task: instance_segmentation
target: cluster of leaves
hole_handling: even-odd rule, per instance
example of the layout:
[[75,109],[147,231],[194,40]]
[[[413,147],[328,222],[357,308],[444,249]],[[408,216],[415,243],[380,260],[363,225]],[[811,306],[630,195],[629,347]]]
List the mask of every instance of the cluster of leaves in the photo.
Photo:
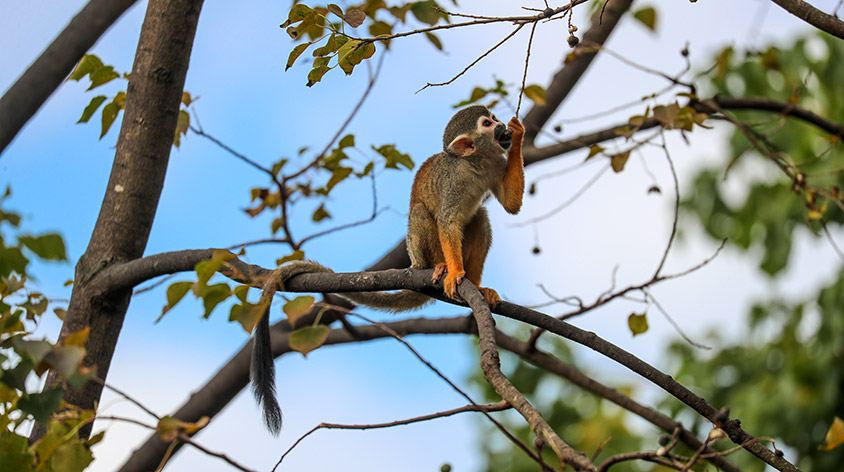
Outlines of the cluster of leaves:
[[[684,343],[675,343],[669,351],[679,366],[675,370],[678,380],[695,388],[715,405],[730,405],[732,415],[742,420],[742,427],[780,438],[779,448],[785,446],[797,454],[802,470],[837,472],[844,461],[844,438],[838,429],[842,426],[834,419],[844,417],[844,374],[840,368],[844,359],[844,271],[834,282],[819,291],[811,300],[795,303],[777,300],[758,303],[750,310],[748,332],[740,339],[754,342],[732,344],[710,357]],[[741,470],[764,470],[759,461],[751,460],[741,465]],[[682,409],[674,400],[666,400],[665,405],[677,412]],[[693,420],[703,429],[709,427]]]
[[[90,81],[89,91],[118,79],[131,80],[131,73],[118,73],[113,66],[104,64],[98,56],[91,54],[85,54],[70,75],[68,80],[80,81],[87,76]],[[106,135],[121,112],[125,107],[126,94],[125,90],[120,90],[110,99],[105,95],[95,95],[84,109],[77,123],[87,123],[102,106],[101,115],[101,127],[100,140]],[[186,109],[182,109],[179,113],[176,131],[174,137],[173,144],[178,148],[181,142],[181,137],[186,134],[190,126],[190,116]],[[194,100],[190,93],[183,92],[181,102],[184,107],[189,107]]]
[[[79,388],[87,382],[93,374],[93,369],[83,366],[88,328],[69,335],[60,343],[52,343],[43,339],[33,339],[31,331],[48,309],[49,300],[30,286],[28,270],[32,258],[49,261],[66,261],[66,252],[62,238],[54,233],[35,235],[19,234],[20,214],[0,209],[0,470],[29,471],[81,471],[93,460],[90,447],[102,439],[102,433],[82,442],[74,432],[93,420],[94,412],[61,403],[63,388]],[[64,385],[40,392],[32,389],[32,377],[43,377],[48,370],[54,370],[64,381]],[[46,434],[32,445],[22,432],[34,419],[46,425]],[[10,194],[8,189],[0,200],[0,206]],[[64,311],[56,309],[60,317]]]
[[[552,428],[577,450],[584,451],[589,455],[598,452],[598,460],[614,454],[636,450],[646,447],[647,441],[639,432],[631,429],[628,424],[629,415],[623,410],[610,403],[590,394],[571,384],[508,353],[502,353],[502,365],[507,376],[520,391],[542,412]],[[485,440],[480,444],[486,459],[485,471],[505,470],[517,472],[531,472],[537,470],[537,464],[500,435],[498,431],[484,420],[478,419],[484,424]],[[527,444],[533,444],[534,435],[530,428],[518,414],[512,411],[498,418],[510,431]],[[549,338],[543,341],[542,348],[568,363],[573,363],[575,359],[571,349],[563,343]],[[473,384],[482,391],[486,401],[496,401],[500,399],[479,371],[472,376]],[[543,458],[550,464],[555,463],[555,457],[548,447],[543,449]],[[630,386],[620,386],[619,390],[627,394],[633,393]],[[656,446],[656,437],[652,442]]]
[[[747,111],[735,113],[739,119],[751,122],[771,143],[784,152],[799,170],[798,178],[793,180],[782,177],[772,180],[758,179],[760,163],[755,148],[740,131],[733,132],[729,141],[731,154],[725,168],[712,167],[701,172],[695,177],[693,196],[683,202],[714,238],[728,238],[730,243],[744,250],[758,246],[761,250],[760,269],[773,276],[785,268],[790,257],[795,228],[804,227],[819,235],[822,222],[844,224],[844,211],[832,211],[841,201],[840,189],[844,181],[844,148],[839,139],[798,120]],[[844,91],[837,85],[844,72],[844,45],[838,40],[824,35],[799,39],[786,49],[774,47],[741,55],[731,47],[719,51],[708,85],[713,94],[767,97],[806,108],[837,123],[844,123]],[[742,199],[728,198],[724,180],[725,172],[730,172],[729,179],[742,179],[748,191]],[[730,169],[740,168],[741,163],[752,171],[743,174]]]
[[[326,208],[326,203],[332,192],[337,186],[351,177],[358,179],[372,176],[377,164],[383,164],[383,168],[397,170],[404,169],[411,170],[415,165],[410,155],[400,152],[393,143],[370,147],[379,157],[379,162],[373,159],[362,163],[355,163],[348,153],[353,150],[358,151],[354,134],[347,134],[338,141],[337,145],[322,157],[317,157],[312,171],[290,181],[284,180],[287,203],[311,200],[316,206],[311,215],[312,222],[319,223],[332,218],[331,214]],[[268,210],[278,210],[283,203],[280,188],[264,187],[255,187],[250,190],[250,199],[252,206],[244,211],[251,217],[256,217]],[[282,158],[271,165],[271,170],[278,180],[283,178],[283,172],[290,159]],[[283,213],[272,219],[270,226],[272,234],[278,233],[285,224]],[[298,251],[277,261],[277,265],[292,260],[301,260],[305,254]],[[299,149],[300,158],[308,151],[307,146]]]
[[[293,47],[288,57],[286,68],[289,69],[305,51],[312,48],[313,61],[308,76],[307,86],[312,86],[320,81],[327,72],[338,67],[347,75],[351,75],[355,67],[364,61],[373,57],[376,52],[376,41],[389,48],[390,40],[384,37],[391,36],[397,24],[408,24],[409,14],[422,24],[432,26],[442,21],[448,21],[448,16],[435,0],[414,1],[388,7],[384,0],[367,0],[360,4],[349,7],[345,10],[335,3],[312,7],[304,4],[296,3],[290,9],[287,20],[280,25],[294,41],[305,41]],[[362,38],[351,35],[346,32],[347,27],[355,29],[363,25],[367,20],[370,37]],[[443,45],[439,38],[432,32],[424,32],[425,37],[438,49],[442,51]]]
[[[239,323],[246,332],[251,334],[263,316],[269,316],[271,299],[262,297],[254,303],[249,301],[249,291],[251,287],[247,285],[238,285],[232,288],[227,282],[209,283],[214,275],[223,270],[234,270],[226,263],[236,257],[233,253],[222,250],[215,250],[211,258],[198,263],[195,268],[196,281],[181,281],[173,283],[167,288],[166,295],[167,301],[157,321],[159,321],[190,292],[197,299],[202,300],[204,310],[203,317],[207,319],[218,306],[229,299],[234,299],[229,311],[229,321]],[[320,324],[320,316],[317,316],[312,325],[301,327],[292,332],[289,340],[291,349],[306,354],[322,345],[328,334],[328,327]],[[283,311],[292,327],[296,327],[300,322],[314,307],[316,299],[312,296],[300,296],[283,304]]]

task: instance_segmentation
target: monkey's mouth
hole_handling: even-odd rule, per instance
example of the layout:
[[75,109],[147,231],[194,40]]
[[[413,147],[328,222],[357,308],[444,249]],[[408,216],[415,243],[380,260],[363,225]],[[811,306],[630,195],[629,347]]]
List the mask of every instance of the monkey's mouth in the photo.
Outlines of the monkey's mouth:
[[512,134],[509,129],[505,129],[502,133],[497,133],[496,139],[497,143],[505,150],[507,150],[510,148],[512,141]]

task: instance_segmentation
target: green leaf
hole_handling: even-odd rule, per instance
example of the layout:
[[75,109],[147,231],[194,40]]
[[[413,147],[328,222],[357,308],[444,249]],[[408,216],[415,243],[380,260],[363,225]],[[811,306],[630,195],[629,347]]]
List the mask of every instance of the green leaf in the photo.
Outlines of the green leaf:
[[308,75],[308,81],[306,84],[306,86],[310,87],[317,83],[321,81],[322,78],[331,68],[327,66],[319,66],[312,69],[311,70]]
[[315,298],[312,296],[299,296],[283,305],[283,310],[286,315],[291,326],[295,327],[298,321],[303,317],[309,314],[315,302]]
[[352,173],[353,169],[346,167],[341,167],[336,168],[333,172],[331,177],[326,184],[326,193],[330,192],[335,186],[347,178]]
[[94,458],[88,447],[79,440],[71,440],[60,445],[51,456],[49,462],[49,470],[52,472],[76,472],[84,470],[93,460]]
[[454,105],[455,108],[459,108],[476,102],[482,99],[488,95],[489,91],[481,87],[474,87],[471,93],[469,98]]
[[161,314],[156,321],[156,322],[160,321],[162,317],[181,301],[194,284],[193,282],[183,281],[171,284],[167,289],[166,294],[167,303],[163,308]]
[[392,26],[384,21],[376,21],[371,23],[368,29],[371,36],[376,37],[381,36],[388,35],[392,34]]
[[117,117],[120,110],[119,105],[113,102],[111,102],[104,107],[102,111],[102,119],[100,139],[102,139],[108,132],[113,123]]
[[296,60],[312,43],[304,43],[302,44],[296,45],[290,53],[286,65],[285,70],[290,69],[294,64]]
[[641,8],[634,12],[634,18],[637,20],[648,29],[652,31],[656,30],[657,17],[657,13],[654,7],[650,6],[646,6]]
[[372,146],[372,149],[385,158],[386,162],[385,167],[387,168],[398,169],[400,164],[408,169],[412,169],[414,165],[413,161],[409,155],[402,153],[396,149],[395,145],[391,144],[383,145],[379,147]]
[[119,75],[112,66],[102,66],[90,74],[91,84],[87,90],[91,90],[97,87],[105,84],[119,77]]
[[77,123],[87,123],[93,115],[106,99],[106,96],[100,95],[92,98],[88,105],[84,109],[82,114]]
[[0,433],[0,470],[20,472],[28,472],[32,471],[32,464],[35,463],[35,457],[28,451],[28,440],[24,437],[7,430],[4,428]]
[[298,22],[303,20],[313,11],[311,7],[303,4],[296,4],[291,7],[289,12],[287,21],[280,25],[282,28],[286,28],[290,25]]
[[186,106],[190,106],[195,100],[188,91],[183,91],[181,100],[182,104]]
[[440,17],[436,2],[432,0],[413,2],[410,9],[415,18],[423,23],[433,26],[437,23]]
[[633,336],[635,336],[647,332],[649,327],[646,313],[636,314],[638,313],[631,313],[628,317],[628,326]]
[[264,314],[265,308],[260,308],[256,305],[244,302],[245,303],[233,305],[230,311],[229,320],[239,322],[247,334],[251,334],[257,324]]
[[354,147],[355,145],[355,136],[352,134],[347,134],[340,140],[338,145],[340,149],[344,149],[348,147]]
[[70,75],[68,80],[78,81],[97,70],[103,67],[103,63],[96,55],[90,54],[85,54]]
[[628,150],[611,156],[611,166],[614,172],[618,173],[622,172],[630,156],[630,150]]
[[53,233],[49,233],[38,236],[20,236],[19,242],[25,246],[39,257],[46,260],[62,261],[67,260],[66,251],[63,239],[59,234]]
[[425,32],[425,36],[432,45],[438,50],[442,51],[443,49],[443,45],[440,39],[433,33],[429,32]]
[[39,393],[25,395],[19,400],[17,405],[19,409],[31,415],[38,422],[46,422],[58,407],[63,394],[62,388],[58,387]]
[[309,326],[298,329],[290,333],[289,338],[289,344],[291,349],[301,353],[305,356],[310,352],[318,348],[323,345],[327,338],[329,333],[329,328],[324,325],[319,325],[315,326]]
[[546,104],[546,91],[542,86],[535,84],[525,87],[524,91],[524,95],[538,105],[542,106]]
[[338,65],[347,75],[351,75],[355,66],[359,64],[364,60],[372,57],[376,51],[375,45],[371,42],[365,42],[357,40],[348,40],[338,51]]
[[312,221],[316,222],[320,222],[326,219],[331,217],[330,213],[325,209],[324,204],[320,204],[320,206],[316,209],[312,215]]
[[230,287],[225,283],[219,283],[207,287],[203,295],[203,303],[205,311],[203,315],[204,318],[209,318],[214,309],[222,302],[226,300],[232,293]]

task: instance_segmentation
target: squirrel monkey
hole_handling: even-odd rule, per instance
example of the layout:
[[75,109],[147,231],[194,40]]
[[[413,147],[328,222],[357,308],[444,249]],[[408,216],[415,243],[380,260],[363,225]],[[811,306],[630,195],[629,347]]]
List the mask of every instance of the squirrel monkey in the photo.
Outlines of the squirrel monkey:
[[[413,269],[434,269],[433,282],[442,280],[446,296],[457,299],[457,287],[465,277],[480,288],[483,265],[492,241],[491,229],[487,213],[482,204],[488,194],[492,193],[508,213],[515,214],[521,209],[524,187],[524,166],[522,152],[524,127],[515,116],[506,126],[484,106],[477,105],[460,110],[449,121],[443,134],[443,150],[427,159],[418,170],[411,191],[409,219],[406,243]],[[256,327],[251,362],[251,378],[255,397],[263,406],[265,422],[272,433],[277,434],[281,426],[281,412],[275,397],[274,364],[270,341],[268,313],[264,315]],[[401,290],[394,292],[342,293],[342,297],[355,303],[392,311],[412,310],[432,301],[431,297],[409,290]],[[312,261],[296,261],[280,267],[280,277],[282,281],[303,273],[330,272],[328,268]],[[501,299],[494,289],[481,287],[480,290],[488,304],[495,306]]]

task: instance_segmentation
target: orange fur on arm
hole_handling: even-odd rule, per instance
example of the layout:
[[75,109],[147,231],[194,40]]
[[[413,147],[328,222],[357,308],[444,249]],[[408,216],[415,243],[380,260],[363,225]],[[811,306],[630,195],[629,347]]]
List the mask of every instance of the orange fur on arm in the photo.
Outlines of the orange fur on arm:
[[507,212],[513,214],[518,213],[521,208],[524,189],[524,166],[522,153],[523,127],[521,132],[514,132],[512,144],[508,154],[508,160],[506,169],[502,183],[502,188],[501,203]]

